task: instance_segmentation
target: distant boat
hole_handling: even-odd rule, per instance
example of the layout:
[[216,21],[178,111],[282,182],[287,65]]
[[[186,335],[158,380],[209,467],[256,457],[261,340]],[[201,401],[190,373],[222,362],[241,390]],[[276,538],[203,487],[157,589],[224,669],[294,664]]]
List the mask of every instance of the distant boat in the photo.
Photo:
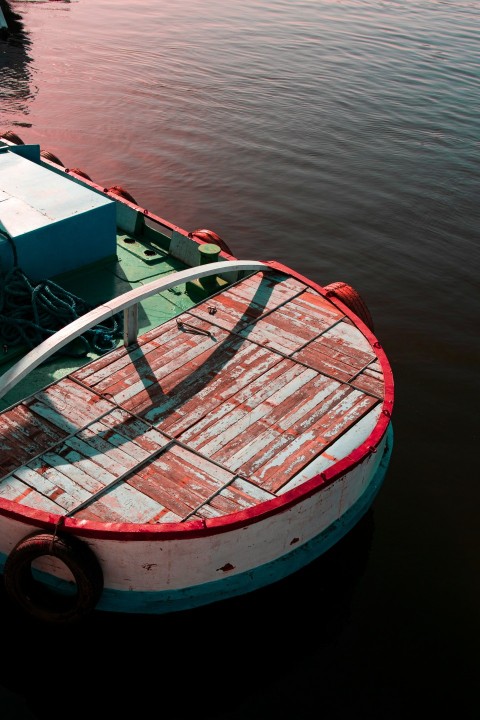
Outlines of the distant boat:
[[275,261],[237,260],[228,245],[212,230],[187,231],[145,209],[121,185],[103,189],[79,168],[66,168],[54,154],[7,131],[0,138],[0,263],[3,291],[0,310],[0,563],[8,596],[27,614],[46,623],[76,623],[95,611],[158,614],[188,609],[251,592],[289,576],[324,553],[355,526],[371,506],[384,480],[392,451],[394,386],[391,368],[363,298],[344,281],[322,285]]

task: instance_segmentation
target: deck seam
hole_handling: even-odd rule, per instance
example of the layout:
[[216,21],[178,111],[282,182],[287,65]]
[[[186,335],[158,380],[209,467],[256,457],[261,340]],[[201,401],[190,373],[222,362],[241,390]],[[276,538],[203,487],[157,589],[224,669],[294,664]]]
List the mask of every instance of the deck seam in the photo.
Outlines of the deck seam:
[[[209,504],[211,500],[232,484],[237,478],[250,483],[249,477],[237,472],[233,472],[227,466],[204,454],[163,430],[159,430],[155,425],[145,418],[125,408],[114,400],[108,393],[102,394],[75,378],[74,380],[85,389],[93,392],[99,397],[109,402],[118,409],[146,425],[150,429],[165,435],[168,440],[166,444],[135,465],[68,513],[64,517],[69,517],[82,510],[103,495],[106,491],[111,489],[121,482],[128,482],[128,477],[137,472],[139,468],[155,459],[176,445],[200,458],[205,460],[231,475],[231,479],[225,483],[183,518],[179,522],[185,522],[203,507]],[[84,427],[82,431],[110,413],[110,410]],[[76,435],[81,430],[77,430],[77,432],[65,437],[62,442]],[[271,497],[277,497],[275,492]],[[252,483],[257,487],[257,483]]]

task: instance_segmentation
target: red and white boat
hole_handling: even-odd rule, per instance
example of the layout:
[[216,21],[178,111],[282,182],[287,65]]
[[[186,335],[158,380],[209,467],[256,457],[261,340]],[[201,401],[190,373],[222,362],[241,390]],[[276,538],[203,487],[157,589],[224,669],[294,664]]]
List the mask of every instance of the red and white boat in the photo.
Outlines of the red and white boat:
[[320,556],[357,524],[371,506],[384,480],[392,450],[394,385],[390,364],[374,332],[369,310],[356,290],[341,281],[322,285],[275,261],[237,260],[216,233],[204,230],[190,233],[144,209],[121,187],[102,188],[79,169],[67,169],[57,157],[7,131],[0,139],[0,265],[4,290],[0,318],[2,353],[0,379],[0,562],[8,595],[29,615],[49,623],[77,622],[92,612],[166,613],[200,606],[252,591],[286,577]]

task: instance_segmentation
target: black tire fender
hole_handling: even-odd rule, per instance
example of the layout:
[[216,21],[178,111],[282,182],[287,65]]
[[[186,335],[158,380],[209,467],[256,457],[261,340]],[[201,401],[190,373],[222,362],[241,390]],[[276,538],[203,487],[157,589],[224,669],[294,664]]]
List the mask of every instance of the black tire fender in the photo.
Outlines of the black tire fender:
[[[59,624],[66,624],[79,621],[94,610],[103,590],[103,573],[98,560],[89,546],[74,536],[35,532],[19,541],[7,557],[4,570],[5,589],[14,602],[29,615],[41,621]],[[43,556],[53,556],[62,562],[68,569],[74,578],[69,593],[62,592],[35,578],[32,569],[32,564]]]

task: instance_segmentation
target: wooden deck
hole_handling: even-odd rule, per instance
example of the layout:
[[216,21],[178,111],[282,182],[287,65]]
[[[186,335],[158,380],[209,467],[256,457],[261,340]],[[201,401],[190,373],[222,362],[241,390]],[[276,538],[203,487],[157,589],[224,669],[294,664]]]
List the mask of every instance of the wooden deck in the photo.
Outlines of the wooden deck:
[[120,347],[0,414],[0,496],[28,506],[82,519],[110,522],[155,523],[214,517],[242,510],[274,496],[309,462],[313,460],[383,399],[384,386],[381,368],[369,343],[344,314],[299,281],[274,272],[258,273],[140,337],[137,346]]

